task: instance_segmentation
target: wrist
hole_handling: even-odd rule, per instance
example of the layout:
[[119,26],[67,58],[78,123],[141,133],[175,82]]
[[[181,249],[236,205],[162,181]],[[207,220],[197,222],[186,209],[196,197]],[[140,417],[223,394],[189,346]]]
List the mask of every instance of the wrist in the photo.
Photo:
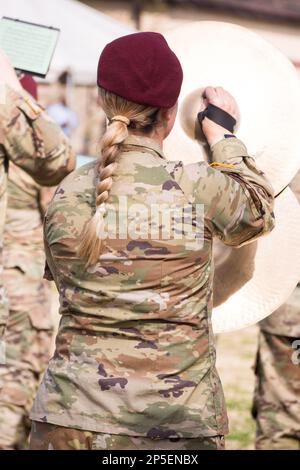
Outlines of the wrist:
[[216,125],[211,125],[209,120],[207,124],[205,119],[202,126],[203,132],[210,147],[216,143],[224,138],[224,135],[229,133],[230,132],[226,129],[220,126]]
[[224,139],[224,133],[220,134],[217,134],[213,136],[207,137],[208,144],[210,148],[211,148],[220,141]]
[[228,133],[228,131],[224,133],[216,134],[212,139],[211,137],[208,141],[208,143],[210,147],[211,148],[220,141],[225,139],[232,138],[236,138],[236,136],[234,134]]

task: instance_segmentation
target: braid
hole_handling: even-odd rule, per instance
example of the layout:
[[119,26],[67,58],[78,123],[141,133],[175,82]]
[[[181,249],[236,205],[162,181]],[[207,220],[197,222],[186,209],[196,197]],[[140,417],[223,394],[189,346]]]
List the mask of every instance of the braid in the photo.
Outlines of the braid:
[[87,225],[83,238],[79,246],[78,252],[79,256],[85,259],[88,265],[95,264],[101,251],[102,238],[104,229],[104,220],[106,212],[105,207],[105,203],[109,196],[109,192],[113,182],[113,175],[117,165],[115,161],[118,154],[120,144],[123,142],[128,135],[127,124],[115,120],[107,129],[101,141],[101,148],[102,158],[98,165],[98,181],[96,185],[96,210],[94,215]]
[[159,109],[130,102],[118,96],[104,90],[100,88],[103,108],[110,122],[101,140],[101,159],[98,164],[97,171],[96,196],[96,209],[94,215],[87,224],[81,241],[78,250],[78,256],[86,261],[86,266],[94,264],[98,261],[101,252],[104,229],[106,210],[105,203],[109,196],[109,192],[113,183],[113,179],[117,166],[116,159],[121,149],[122,145],[128,134],[128,127],[136,129],[151,130],[156,122],[156,116]]

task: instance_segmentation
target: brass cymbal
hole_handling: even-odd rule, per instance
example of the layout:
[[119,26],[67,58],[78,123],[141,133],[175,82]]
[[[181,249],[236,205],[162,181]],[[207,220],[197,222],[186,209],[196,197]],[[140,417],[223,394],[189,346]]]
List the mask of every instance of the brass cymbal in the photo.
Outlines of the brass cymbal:
[[[258,165],[266,174],[273,186],[276,194],[282,191],[290,182],[300,167],[300,82],[295,68],[283,54],[252,31],[233,24],[209,21],[186,24],[169,32],[165,36],[170,46],[180,59],[185,74],[179,102],[179,110],[174,127],[164,145],[165,154],[172,160],[182,160],[185,164],[207,159],[208,147],[197,121],[197,113],[203,109],[203,89],[207,86],[222,86],[234,96],[239,107],[240,114],[235,131],[248,148],[249,153],[255,157]],[[275,200],[276,227],[271,234],[241,248],[233,248],[215,244],[215,259],[213,328],[216,333],[239,329],[261,320],[280,306],[292,292],[300,277],[300,207],[291,190],[287,188]]]

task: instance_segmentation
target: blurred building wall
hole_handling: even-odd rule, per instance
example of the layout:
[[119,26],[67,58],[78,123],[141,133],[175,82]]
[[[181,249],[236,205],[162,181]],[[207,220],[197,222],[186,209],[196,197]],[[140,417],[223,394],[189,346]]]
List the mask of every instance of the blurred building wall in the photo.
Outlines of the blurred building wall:
[[[149,30],[161,32],[165,32],[175,27],[188,22],[203,20],[211,20],[235,23],[253,30],[261,35],[278,48],[296,65],[300,72],[300,26],[293,22],[283,22],[252,18],[248,16],[236,15],[232,12],[225,12],[188,4],[172,6],[158,0],[150,2],[144,1],[144,7],[140,19],[140,29],[145,31]],[[127,24],[132,27],[136,26],[133,14],[132,1],[97,0],[83,0],[86,4],[95,8]]]
[[[210,10],[190,5],[178,6],[169,6],[158,0],[154,0],[149,4],[144,0],[144,7],[140,19],[140,29],[146,31],[152,31],[165,32],[185,23],[202,20],[211,20],[235,23],[254,30],[282,51],[296,65],[300,77],[300,27],[293,23],[256,19],[245,16],[238,16],[232,13]],[[97,88],[76,86],[73,92],[72,108],[78,114],[80,125],[72,137],[72,143],[77,153],[82,153],[94,155],[99,154],[99,143],[105,122],[103,113],[97,104]],[[86,4],[134,28],[136,27],[136,22],[133,14],[132,1],[99,0],[81,0]],[[45,106],[54,101],[56,95],[55,86],[40,86],[41,103]]]

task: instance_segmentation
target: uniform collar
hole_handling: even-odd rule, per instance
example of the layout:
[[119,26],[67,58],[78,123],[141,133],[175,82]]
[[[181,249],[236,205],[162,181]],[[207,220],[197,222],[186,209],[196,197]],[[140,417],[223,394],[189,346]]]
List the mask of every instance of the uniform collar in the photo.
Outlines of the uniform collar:
[[[123,144],[126,146],[130,146],[139,147],[149,150],[153,152],[159,156],[164,159],[166,158],[161,147],[156,140],[147,137],[141,136],[130,135],[124,140]],[[126,151],[126,147],[124,150]]]

